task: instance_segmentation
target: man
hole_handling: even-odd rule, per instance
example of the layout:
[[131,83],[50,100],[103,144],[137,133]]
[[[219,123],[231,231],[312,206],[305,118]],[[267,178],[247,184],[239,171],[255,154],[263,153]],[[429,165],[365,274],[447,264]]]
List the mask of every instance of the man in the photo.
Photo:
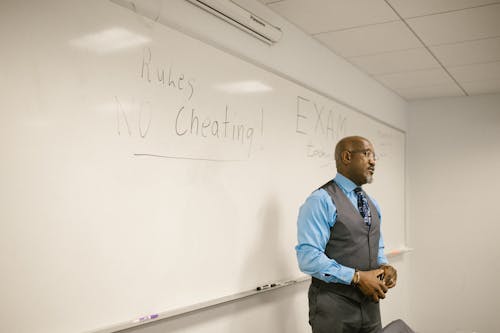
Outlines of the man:
[[376,158],[373,145],[365,138],[357,136],[350,136],[339,141],[335,149],[335,155],[337,174],[334,179],[312,193],[300,209],[298,220],[298,243],[296,250],[300,270],[312,276],[312,282],[309,289],[309,320],[313,333],[377,333],[381,331],[379,300],[384,298],[388,290],[396,285],[397,271],[389,265],[383,251],[384,245],[380,230],[380,210],[378,204],[366,195],[360,186],[372,182],[376,162]]

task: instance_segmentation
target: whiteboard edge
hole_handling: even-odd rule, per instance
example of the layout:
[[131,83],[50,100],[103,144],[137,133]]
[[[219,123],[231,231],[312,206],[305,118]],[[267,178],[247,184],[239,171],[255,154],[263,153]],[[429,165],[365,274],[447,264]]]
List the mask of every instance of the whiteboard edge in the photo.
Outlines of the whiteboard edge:
[[174,319],[213,307],[241,300],[249,297],[290,286],[309,281],[312,277],[305,275],[300,276],[300,277],[290,280],[276,282],[274,287],[262,290],[253,289],[203,302],[155,314],[146,315],[140,319],[134,319],[119,324],[111,325],[107,327],[95,330],[88,331],[85,333],[110,333],[117,332],[134,327],[145,325],[164,320]]

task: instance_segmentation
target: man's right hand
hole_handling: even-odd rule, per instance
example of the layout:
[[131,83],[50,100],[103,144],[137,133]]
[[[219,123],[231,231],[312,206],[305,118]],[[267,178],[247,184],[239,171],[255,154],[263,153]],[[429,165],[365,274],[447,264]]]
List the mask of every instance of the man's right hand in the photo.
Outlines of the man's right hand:
[[388,289],[381,278],[380,278],[384,272],[382,268],[369,271],[359,271],[359,281],[357,284],[360,289],[364,295],[371,297],[376,303],[381,299],[385,298],[385,294]]

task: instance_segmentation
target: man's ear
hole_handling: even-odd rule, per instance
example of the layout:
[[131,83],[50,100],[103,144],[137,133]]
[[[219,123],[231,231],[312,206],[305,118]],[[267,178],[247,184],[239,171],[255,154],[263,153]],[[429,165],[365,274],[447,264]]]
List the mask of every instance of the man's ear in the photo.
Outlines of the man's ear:
[[351,161],[351,153],[348,151],[343,151],[341,154],[341,159],[343,164],[349,164]]

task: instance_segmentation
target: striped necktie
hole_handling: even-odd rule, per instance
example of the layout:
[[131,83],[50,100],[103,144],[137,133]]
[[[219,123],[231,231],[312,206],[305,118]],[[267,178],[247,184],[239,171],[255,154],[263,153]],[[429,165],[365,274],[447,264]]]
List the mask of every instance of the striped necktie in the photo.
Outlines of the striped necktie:
[[365,223],[369,226],[371,225],[371,217],[372,217],[370,209],[366,195],[364,193],[360,187],[356,187],[354,190],[357,196],[357,201],[358,209]]

